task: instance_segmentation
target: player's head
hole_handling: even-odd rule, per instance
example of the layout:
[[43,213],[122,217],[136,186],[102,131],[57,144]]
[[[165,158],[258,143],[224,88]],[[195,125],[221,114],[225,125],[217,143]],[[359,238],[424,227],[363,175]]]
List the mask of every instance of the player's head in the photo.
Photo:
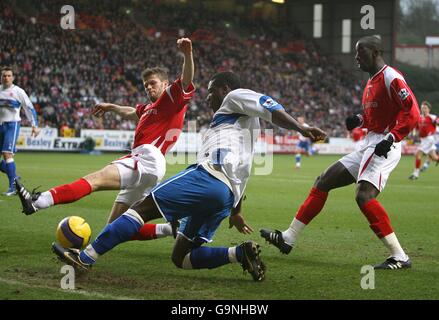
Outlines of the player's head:
[[160,97],[168,85],[169,84],[168,75],[167,69],[159,67],[155,67],[153,68],[149,68],[145,69],[142,73],[142,79],[146,93],[151,101],[154,102]]
[[12,68],[8,67],[3,67],[1,70],[1,83],[4,87],[8,87],[11,86],[14,80],[14,77]]
[[305,118],[303,116],[299,116],[298,115],[297,120],[300,124],[304,124],[305,122]]
[[225,72],[221,72],[214,75],[209,82],[208,87],[208,94],[206,100],[210,107],[215,111],[217,111],[221,105],[226,95],[231,91],[236,89],[241,88],[241,82],[239,78],[235,73],[229,71]]
[[383,53],[383,49],[382,42],[380,38],[376,36],[367,36],[361,38],[356,44],[356,53],[355,58],[357,62],[358,66],[362,71],[369,72],[373,72],[376,68],[377,60],[382,59]]
[[427,101],[423,101],[421,104],[421,111],[424,116],[429,115],[431,108],[431,104]]

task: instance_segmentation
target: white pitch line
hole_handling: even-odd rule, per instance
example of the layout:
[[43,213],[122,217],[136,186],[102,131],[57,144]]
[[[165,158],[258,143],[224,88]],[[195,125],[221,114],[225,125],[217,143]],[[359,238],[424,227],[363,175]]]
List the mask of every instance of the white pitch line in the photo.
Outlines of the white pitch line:
[[131,297],[117,296],[95,292],[91,292],[83,290],[76,290],[60,289],[42,285],[34,285],[15,280],[10,279],[0,278],[0,282],[2,282],[11,285],[17,285],[24,286],[30,288],[50,289],[51,290],[57,291],[60,293],[66,293],[82,295],[84,296],[104,299],[121,300],[139,300]]

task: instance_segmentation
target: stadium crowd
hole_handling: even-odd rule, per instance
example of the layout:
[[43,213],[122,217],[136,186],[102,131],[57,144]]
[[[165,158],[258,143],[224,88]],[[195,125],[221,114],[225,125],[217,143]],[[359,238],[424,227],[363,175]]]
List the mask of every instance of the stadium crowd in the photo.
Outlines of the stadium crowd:
[[76,8],[75,30],[63,30],[59,25],[61,15],[59,10],[64,4],[57,0],[48,2],[44,0],[28,6],[20,6],[4,3],[0,3],[0,64],[12,66],[15,71],[16,83],[27,91],[38,112],[41,126],[58,127],[67,126],[79,132],[81,128],[133,130],[134,124],[120,119],[114,115],[107,115],[104,121],[91,116],[90,110],[98,102],[112,102],[117,104],[134,106],[146,99],[140,76],[142,70],[147,66],[163,65],[169,69],[171,77],[178,77],[180,65],[175,63],[177,53],[174,43],[179,36],[189,36],[194,44],[196,98],[191,102],[186,119],[196,120],[198,130],[208,125],[211,115],[204,101],[206,95],[208,80],[215,72],[230,69],[240,74],[246,87],[270,95],[282,103],[295,116],[303,115],[307,121],[327,131],[330,136],[347,136],[343,120],[353,112],[360,110],[361,87],[351,74],[330,58],[322,55],[312,41],[301,36],[300,32],[257,19],[230,16],[178,7],[168,7],[151,2],[147,5],[140,3],[129,8],[122,6],[120,1],[79,5]]

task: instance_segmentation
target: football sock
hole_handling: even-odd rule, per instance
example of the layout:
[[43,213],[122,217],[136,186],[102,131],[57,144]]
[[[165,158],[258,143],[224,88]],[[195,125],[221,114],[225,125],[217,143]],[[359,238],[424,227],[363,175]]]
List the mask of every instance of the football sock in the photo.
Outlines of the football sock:
[[391,256],[400,261],[407,261],[408,257],[402,248],[395,234],[396,233],[392,233],[382,238],[381,239],[381,240],[391,253]]
[[299,167],[301,167],[301,154],[296,154],[295,159],[297,169]]
[[52,194],[48,191],[41,193],[38,197],[34,202],[34,205],[39,209],[44,209],[50,207],[54,205]]
[[428,160],[426,160],[423,165],[422,167],[424,170],[428,168],[430,164],[430,161]]
[[[93,242],[91,245],[92,247],[98,255],[102,255],[110,250],[120,243],[130,240],[134,234],[136,234],[139,230],[144,224],[143,220],[137,212],[129,208],[127,211],[114,221],[106,226]],[[86,258],[87,253],[90,253],[90,250],[84,250],[80,256],[81,260]],[[97,256],[91,258],[97,259]]]
[[80,256],[79,257],[82,262],[86,264],[93,264],[98,259],[99,255],[94,249],[92,245],[88,245],[84,250],[80,252]]
[[0,163],[0,171],[4,173],[6,173],[6,163],[3,159]]
[[419,169],[421,166],[421,159],[417,158],[415,160],[415,168],[419,170]]
[[371,228],[374,232],[380,239],[394,232],[391,225],[390,220],[385,210],[381,205],[376,199],[372,199],[362,206],[361,210],[366,217],[369,222]]
[[287,244],[292,245],[295,243],[300,232],[305,228],[306,224],[302,223],[302,222],[295,218],[294,218],[291,224],[288,229],[281,233],[284,240]]
[[164,238],[162,237],[172,236],[172,227],[170,223],[164,223],[162,224],[156,224],[156,228],[155,230],[157,239],[158,238]]
[[326,201],[328,196],[328,192],[322,191],[313,186],[307,198],[301,206],[296,214],[295,218],[301,222],[306,225],[321,211]]
[[13,158],[11,158],[6,160],[5,169],[7,170],[5,170],[8,177],[9,183],[9,189],[15,189],[14,180],[15,182],[16,174],[16,166]]
[[61,204],[70,203],[78,200],[86,196],[92,192],[92,188],[88,181],[82,178],[72,183],[63,185],[51,189],[48,191],[52,194],[54,205]]
[[[190,262],[193,269],[210,269],[215,268],[234,262],[238,262],[242,261],[243,254],[241,246],[232,247],[234,248],[218,247],[202,247],[202,246],[192,250],[190,254]],[[228,257],[231,256],[231,258]]]
[[139,231],[139,232],[132,237],[132,240],[141,240],[139,241],[151,240],[159,238],[161,238],[172,235],[172,228],[171,224],[167,223],[162,223],[164,224],[144,224]]

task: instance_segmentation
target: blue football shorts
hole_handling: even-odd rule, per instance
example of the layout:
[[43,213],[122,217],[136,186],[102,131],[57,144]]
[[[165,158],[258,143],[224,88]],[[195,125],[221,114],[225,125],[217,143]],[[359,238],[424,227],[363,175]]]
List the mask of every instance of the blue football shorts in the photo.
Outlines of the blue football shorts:
[[151,192],[151,194],[159,210],[165,219],[170,222],[180,220],[180,226],[178,232],[191,241],[195,243],[206,242],[210,242],[221,221],[229,215],[234,202],[234,198],[233,194],[226,184],[211,175],[200,165],[192,165],[185,170],[170,178],[155,187]]

